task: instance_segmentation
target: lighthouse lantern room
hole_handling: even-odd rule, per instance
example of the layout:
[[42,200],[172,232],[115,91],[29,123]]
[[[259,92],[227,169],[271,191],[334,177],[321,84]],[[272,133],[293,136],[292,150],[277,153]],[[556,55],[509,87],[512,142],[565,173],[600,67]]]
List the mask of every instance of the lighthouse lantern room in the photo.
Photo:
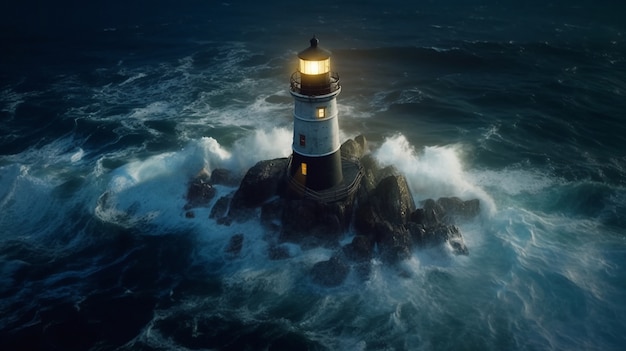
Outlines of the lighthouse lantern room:
[[338,74],[330,71],[330,52],[320,47],[318,38],[314,37],[310,40],[310,46],[298,54],[299,60],[298,70],[292,74],[290,92],[294,99],[293,153],[289,169],[289,176],[302,186],[316,191],[328,189],[340,183],[343,179],[338,124],[338,112],[336,98],[341,91]]

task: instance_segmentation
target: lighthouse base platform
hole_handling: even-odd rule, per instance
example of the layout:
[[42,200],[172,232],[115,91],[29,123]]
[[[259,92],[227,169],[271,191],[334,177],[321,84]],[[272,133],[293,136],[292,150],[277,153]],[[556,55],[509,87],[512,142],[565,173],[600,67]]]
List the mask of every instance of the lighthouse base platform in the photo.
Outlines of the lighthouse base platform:
[[[341,161],[343,178],[338,184],[330,188],[322,190],[314,190],[303,185],[294,178],[288,175],[288,194],[290,198],[308,199],[323,203],[330,203],[343,200],[355,194],[359,187],[363,173],[363,168],[359,160],[355,158],[342,157]],[[291,163],[291,157],[288,162]]]

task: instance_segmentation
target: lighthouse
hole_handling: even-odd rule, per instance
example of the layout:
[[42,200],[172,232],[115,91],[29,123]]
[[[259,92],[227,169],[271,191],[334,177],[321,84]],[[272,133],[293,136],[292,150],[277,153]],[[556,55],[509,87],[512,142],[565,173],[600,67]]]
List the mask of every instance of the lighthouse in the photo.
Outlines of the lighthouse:
[[313,37],[308,48],[298,53],[299,63],[297,71],[292,74],[290,92],[294,99],[294,105],[293,116],[294,120],[293,133],[292,155],[289,171],[290,178],[305,189],[320,191],[332,188],[340,183],[343,179],[339,137],[338,114],[336,98],[341,90],[338,73],[330,71],[330,52],[320,47],[318,38]]

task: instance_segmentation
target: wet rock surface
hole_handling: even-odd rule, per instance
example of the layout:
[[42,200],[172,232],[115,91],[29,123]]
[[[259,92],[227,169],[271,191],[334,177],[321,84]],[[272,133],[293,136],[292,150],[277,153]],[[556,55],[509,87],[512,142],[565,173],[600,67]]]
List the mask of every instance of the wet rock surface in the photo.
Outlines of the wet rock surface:
[[226,169],[219,168],[211,171],[210,182],[213,184],[220,185],[233,186],[237,186],[241,182],[241,178],[239,177],[231,171]]
[[244,240],[244,235],[241,233],[240,233],[233,235],[230,239],[227,247],[226,248],[226,253],[232,256],[238,256],[240,253],[242,249]]
[[337,243],[340,236],[348,229],[351,219],[351,203],[344,201],[336,202],[328,204],[317,202],[309,199],[293,200],[285,200],[282,212],[282,230],[280,235],[281,241],[292,241],[299,242],[308,241],[314,239],[319,242],[324,244],[329,243]]
[[362,262],[370,260],[373,255],[374,251],[374,241],[367,236],[361,235],[356,235],[350,243],[346,245],[342,248],[344,255],[351,260],[357,262]]
[[214,219],[216,219],[221,218],[226,216],[228,211],[228,207],[232,197],[232,195],[230,196],[223,196],[218,199],[211,209],[209,216],[209,218]]
[[246,220],[251,216],[255,209],[259,207],[266,201],[272,197],[282,193],[285,189],[284,184],[286,184],[286,171],[288,163],[288,158],[281,158],[277,159],[261,161],[248,170],[241,182],[230,203],[229,216],[236,220]]
[[205,206],[214,198],[216,194],[216,190],[213,185],[210,181],[209,174],[203,170],[190,182],[186,196],[187,204],[186,202],[185,209],[187,210],[196,207]]
[[349,265],[342,259],[338,256],[333,256],[328,260],[319,262],[314,265],[311,270],[311,277],[312,281],[320,285],[328,287],[334,287],[343,283],[349,273],[350,269]]

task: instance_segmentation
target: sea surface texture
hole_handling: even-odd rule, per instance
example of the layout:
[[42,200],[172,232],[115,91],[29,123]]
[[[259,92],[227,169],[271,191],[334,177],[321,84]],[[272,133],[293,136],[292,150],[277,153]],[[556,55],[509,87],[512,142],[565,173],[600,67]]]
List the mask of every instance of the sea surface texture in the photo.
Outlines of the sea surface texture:
[[[289,1],[25,1],[0,4],[0,350],[622,350],[626,342],[626,9],[623,1],[582,1]],[[290,257],[274,261],[268,257],[269,235],[256,219],[227,226],[208,218],[213,202],[237,188],[218,184],[216,198],[186,219],[184,207],[188,182],[201,170],[227,169],[242,176],[257,161],[291,155],[293,114],[288,80],[297,67],[296,53],[306,48],[313,34],[332,52],[331,65],[341,78],[342,93],[338,96],[340,141],[364,134],[377,161],[403,171],[416,202],[447,196],[481,200],[480,216],[458,224],[469,250],[469,256],[455,256],[447,246],[415,250],[410,259],[392,266],[373,258],[366,278],[352,272],[338,288],[316,286],[309,273],[314,264],[332,257],[335,249],[286,244]],[[239,232],[245,236],[239,256],[227,253],[230,238]],[[356,233],[350,229],[340,240],[349,243]]]

